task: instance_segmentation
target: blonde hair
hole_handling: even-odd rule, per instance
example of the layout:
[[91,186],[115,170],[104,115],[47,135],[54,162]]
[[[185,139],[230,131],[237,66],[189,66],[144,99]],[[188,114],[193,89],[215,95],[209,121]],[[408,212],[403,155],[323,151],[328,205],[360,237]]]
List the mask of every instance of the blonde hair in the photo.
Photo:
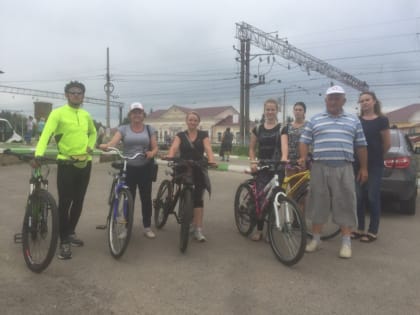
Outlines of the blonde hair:
[[277,101],[275,99],[271,98],[269,99],[267,99],[264,103],[264,110],[267,104],[274,104],[276,108],[277,112],[279,109],[279,105]]
[[199,114],[195,111],[189,111],[186,116],[186,120],[188,120],[188,117],[191,115],[195,115],[198,119],[199,122],[201,122],[201,118]]

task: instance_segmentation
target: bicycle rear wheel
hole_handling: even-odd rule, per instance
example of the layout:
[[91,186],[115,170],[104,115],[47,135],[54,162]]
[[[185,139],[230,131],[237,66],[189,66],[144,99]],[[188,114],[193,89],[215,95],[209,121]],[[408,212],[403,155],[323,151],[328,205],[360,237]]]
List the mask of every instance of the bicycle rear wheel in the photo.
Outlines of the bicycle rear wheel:
[[180,196],[179,203],[179,210],[180,226],[181,224],[180,231],[180,240],[179,247],[181,252],[184,253],[188,246],[190,225],[192,221],[193,215],[193,208],[192,189],[189,187],[185,187],[182,192]]
[[[296,201],[300,207],[302,211],[303,215],[301,215],[305,218],[307,234],[311,239],[313,237],[312,232],[312,212],[310,208],[305,206],[309,204],[308,202],[309,192],[309,184],[307,183],[302,188],[296,195],[297,195]],[[332,221],[332,216],[330,215],[327,222],[323,226],[321,236],[321,240],[326,240],[332,238],[336,236],[340,233],[340,227]]]
[[130,191],[126,188],[121,188],[112,203],[110,207],[108,229],[108,241],[111,254],[114,258],[120,258],[127,248],[131,235],[133,223],[134,209],[133,199]]
[[57,246],[59,226],[59,222],[57,206],[55,200],[48,191],[42,189],[36,191],[28,197],[26,209],[22,229],[22,245],[25,262],[29,269],[34,272],[39,273],[46,269],[50,263],[54,255]]
[[256,224],[256,220],[254,219],[255,213],[255,199],[253,194],[251,188],[248,183],[243,183],[238,186],[235,196],[234,207],[235,223],[240,234],[244,236],[248,236],[254,228]]
[[[306,227],[297,204],[292,200],[284,196],[276,196],[277,200],[274,200],[272,208],[269,213],[268,226],[268,234],[271,247],[275,255],[279,261],[288,266],[296,264],[303,256],[306,244]],[[277,205],[277,212],[274,206],[275,202]],[[277,217],[279,221],[275,221]]]
[[172,201],[172,183],[168,180],[163,180],[159,187],[158,192],[156,197],[153,201],[154,211],[154,220],[156,228],[160,229],[166,224],[169,213],[169,209],[171,205]]

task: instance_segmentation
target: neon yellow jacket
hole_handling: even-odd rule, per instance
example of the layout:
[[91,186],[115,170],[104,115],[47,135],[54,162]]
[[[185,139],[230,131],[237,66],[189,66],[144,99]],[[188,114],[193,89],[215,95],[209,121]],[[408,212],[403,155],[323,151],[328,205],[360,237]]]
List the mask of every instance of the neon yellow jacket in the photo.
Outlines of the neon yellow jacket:
[[[58,154],[56,159],[64,160],[68,160],[74,157],[81,156],[86,156],[88,147],[92,149],[94,148],[96,141],[96,129],[89,113],[85,110],[80,108],[76,109],[67,104],[63,106],[53,110],[50,114],[47,120],[35,151],[35,156],[43,156],[47,148],[47,146],[51,136],[54,135],[57,145]],[[91,160],[90,154],[86,159]]]

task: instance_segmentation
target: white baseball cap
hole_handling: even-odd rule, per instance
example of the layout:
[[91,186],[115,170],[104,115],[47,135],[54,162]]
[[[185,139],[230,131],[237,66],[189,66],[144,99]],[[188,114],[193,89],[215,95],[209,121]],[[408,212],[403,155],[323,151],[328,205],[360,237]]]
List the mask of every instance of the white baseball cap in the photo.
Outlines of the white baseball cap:
[[335,85],[327,89],[326,94],[326,95],[335,94],[345,94],[345,93],[344,89],[341,86]]
[[130,112],[135,109],[139,109],[143,111],[144,111],[144,109],[143,105],[139,102],[134,102],[136,103],[132,103],[130,106]]

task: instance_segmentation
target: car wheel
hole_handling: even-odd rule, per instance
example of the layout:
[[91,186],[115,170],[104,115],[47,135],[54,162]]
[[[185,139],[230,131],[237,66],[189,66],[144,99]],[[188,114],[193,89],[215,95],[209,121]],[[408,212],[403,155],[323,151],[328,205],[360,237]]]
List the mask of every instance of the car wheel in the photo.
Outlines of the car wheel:
[[409,215],[414,215],[416,211],[416,195],[418,194],[414,194],[409,200],[400,200],[400,207],[401,211]]

